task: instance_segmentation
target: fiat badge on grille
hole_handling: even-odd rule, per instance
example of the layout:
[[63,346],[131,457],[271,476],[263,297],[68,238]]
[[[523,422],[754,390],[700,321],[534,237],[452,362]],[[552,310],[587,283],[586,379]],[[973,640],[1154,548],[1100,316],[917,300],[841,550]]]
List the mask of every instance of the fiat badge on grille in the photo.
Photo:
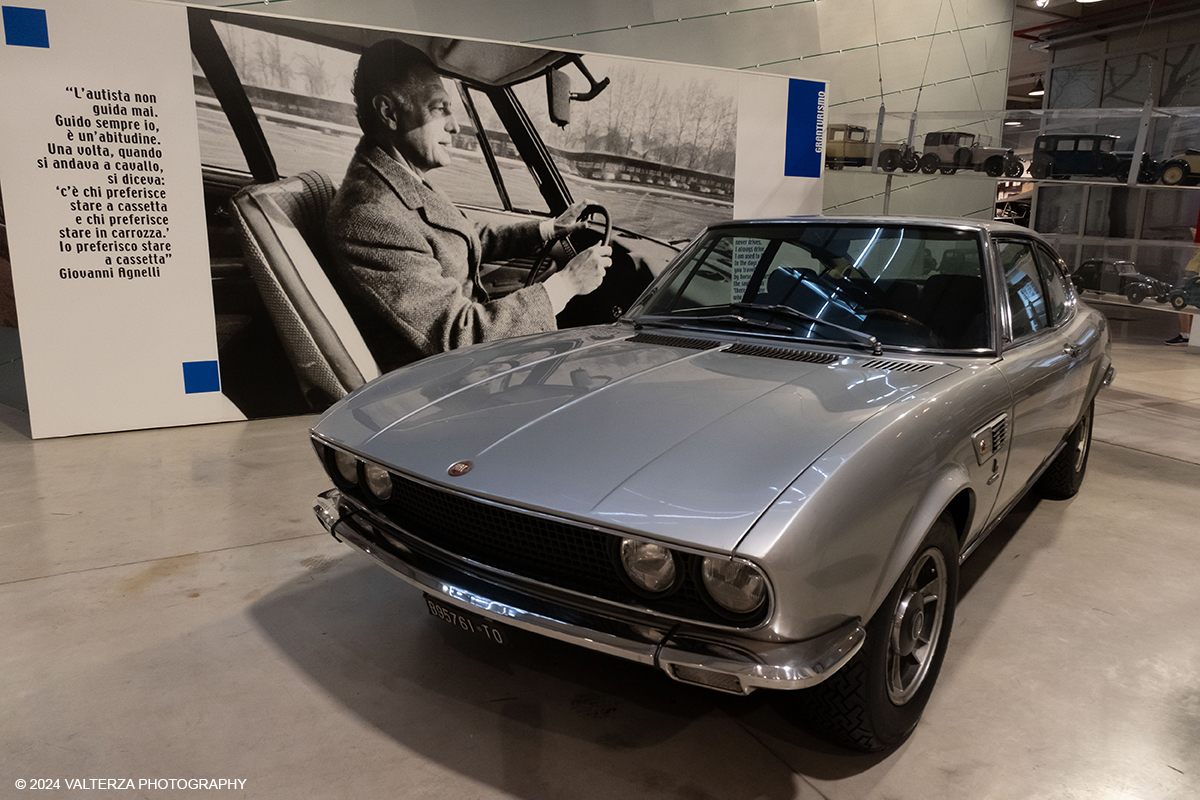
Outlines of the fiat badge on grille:
[[448,470],[448,475],[451,477],[460,477],[471,471],[473,464],[469,461],[459,461],[450,466]]

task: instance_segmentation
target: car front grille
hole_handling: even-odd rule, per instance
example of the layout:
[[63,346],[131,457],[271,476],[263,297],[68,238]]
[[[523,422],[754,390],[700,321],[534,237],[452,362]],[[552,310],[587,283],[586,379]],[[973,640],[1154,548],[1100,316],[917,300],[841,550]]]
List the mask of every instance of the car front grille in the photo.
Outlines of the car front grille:
[[392,498],[377,511],[400,530],[453,556],[543,584],[618,603],[634,609],[646,609],[681,619],[726,627],[747,628],[760,624],[767,611],[766,605],[754,617],[733,621],[715,611],[703,595],[698,580],[700,555],[680,553],[684,576],[680,586],[668,596],[648,599],[637,596],[626,586],[614,555],[620,536],[582,526],[484,502],[394,474]]

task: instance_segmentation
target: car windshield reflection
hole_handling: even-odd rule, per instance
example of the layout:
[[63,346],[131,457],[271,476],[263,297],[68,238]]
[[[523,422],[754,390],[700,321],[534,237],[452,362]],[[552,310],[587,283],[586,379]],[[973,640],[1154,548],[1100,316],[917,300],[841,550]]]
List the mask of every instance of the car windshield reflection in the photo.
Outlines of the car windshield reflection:
[[977,350],[989,347],[983,262],[978,233],[971,231],[908,225],[877,225],[818,222],[721,226],[709,232],[689,248],[630,313],[639,322],[657,324],[672,322],[753,331],[755,322],[770,322],[772,328],[785,327],[788,335],[807,340],[830,341],[876,350],[881,346],[938,350]]

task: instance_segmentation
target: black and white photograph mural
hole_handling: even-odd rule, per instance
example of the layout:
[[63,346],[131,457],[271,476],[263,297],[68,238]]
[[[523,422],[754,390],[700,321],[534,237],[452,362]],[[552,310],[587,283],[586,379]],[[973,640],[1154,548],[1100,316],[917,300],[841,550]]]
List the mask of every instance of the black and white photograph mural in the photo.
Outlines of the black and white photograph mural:
[[[140,0],[103,0],[103,7],[56,0],[44,10],[45,45],[4,48],[9,63],[54,62],[80,90],[78,110],[9,82],[9,97],[35,118],[67,118],[88,136],[102,124],[126,125],[114,134],[148,144],[153,179],[170,188],[127,187],[172,208],[136,246],[162,248],[138,286],[160,291],[152,306],[168,316],[177,296],[165,288],[185,257],[191,312],[212,318],[205,333],[189,318],[197,353],[165,353],[154,367],[106,341],[100,324],[88,337],[100,356],[64,346],[60,330],[40,332],[38,304],[62,309],[63,283],[45,269],[25,280],[20,251],[55,238],[50,229],[22,244],[20,212],[9,222],[34,436],[319,411],[373,377],[435,353],[515,335],[615,321],[703,226],[731,218],[820,211],[825,83],[763,74],[195,7],[158,7],[162,40],[188,44],[157,56],[162,88],[86,80],[150,34],[144,21],[100,42],[65,52],[61,30],[84,39],[87,9],[115,26]],[[38,397],[64,396],[64,370],[49,366],[65,352],[108,374],[153,371],[158,398],[137,397],[144,423],[103,410],[134,403],[119,381],[103,384],[108,398],[67,422],[42,425]],[[27,199],[44,193],[45,209],[36,224],[55,222],[65,198],[43,184],[71,166],[23,172],[48,136],[9,128],[11,140],[31,152],[7,164]],[[98,243],[69,243],[75,302],[84,303],[89,285],[126,295]],[[139,99],[172,97],[171,123],[196,133],[187,148],[127,114],[167,115],[164,102]],[[115,165],[98,162],[91,181],[71,180],[82,202],[102,201]],[[108,217],[70,227],[69,237],[103,236]],[[190,405],[183,417],[146,412],[179,399]],[[178,198],[185,190],[194,201],[182,239]],[[195,289],[203,278],[211,287],[211,312]],[[191,108],[176,89],[190,83]]]

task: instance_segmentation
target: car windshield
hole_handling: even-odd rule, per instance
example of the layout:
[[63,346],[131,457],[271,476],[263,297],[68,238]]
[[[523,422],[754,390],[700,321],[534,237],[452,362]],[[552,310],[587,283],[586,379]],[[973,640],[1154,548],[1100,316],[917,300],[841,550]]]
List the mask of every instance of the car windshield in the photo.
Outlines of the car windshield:
[[814,222],[771,225],[722,226],[706,233],[689,247],[628,313],[641,324],[689,327],[709,327],[848,344],[877,350],[881,346],[970,351],[989,347],[985,293],[979,233],[972,231],[930,226]]

